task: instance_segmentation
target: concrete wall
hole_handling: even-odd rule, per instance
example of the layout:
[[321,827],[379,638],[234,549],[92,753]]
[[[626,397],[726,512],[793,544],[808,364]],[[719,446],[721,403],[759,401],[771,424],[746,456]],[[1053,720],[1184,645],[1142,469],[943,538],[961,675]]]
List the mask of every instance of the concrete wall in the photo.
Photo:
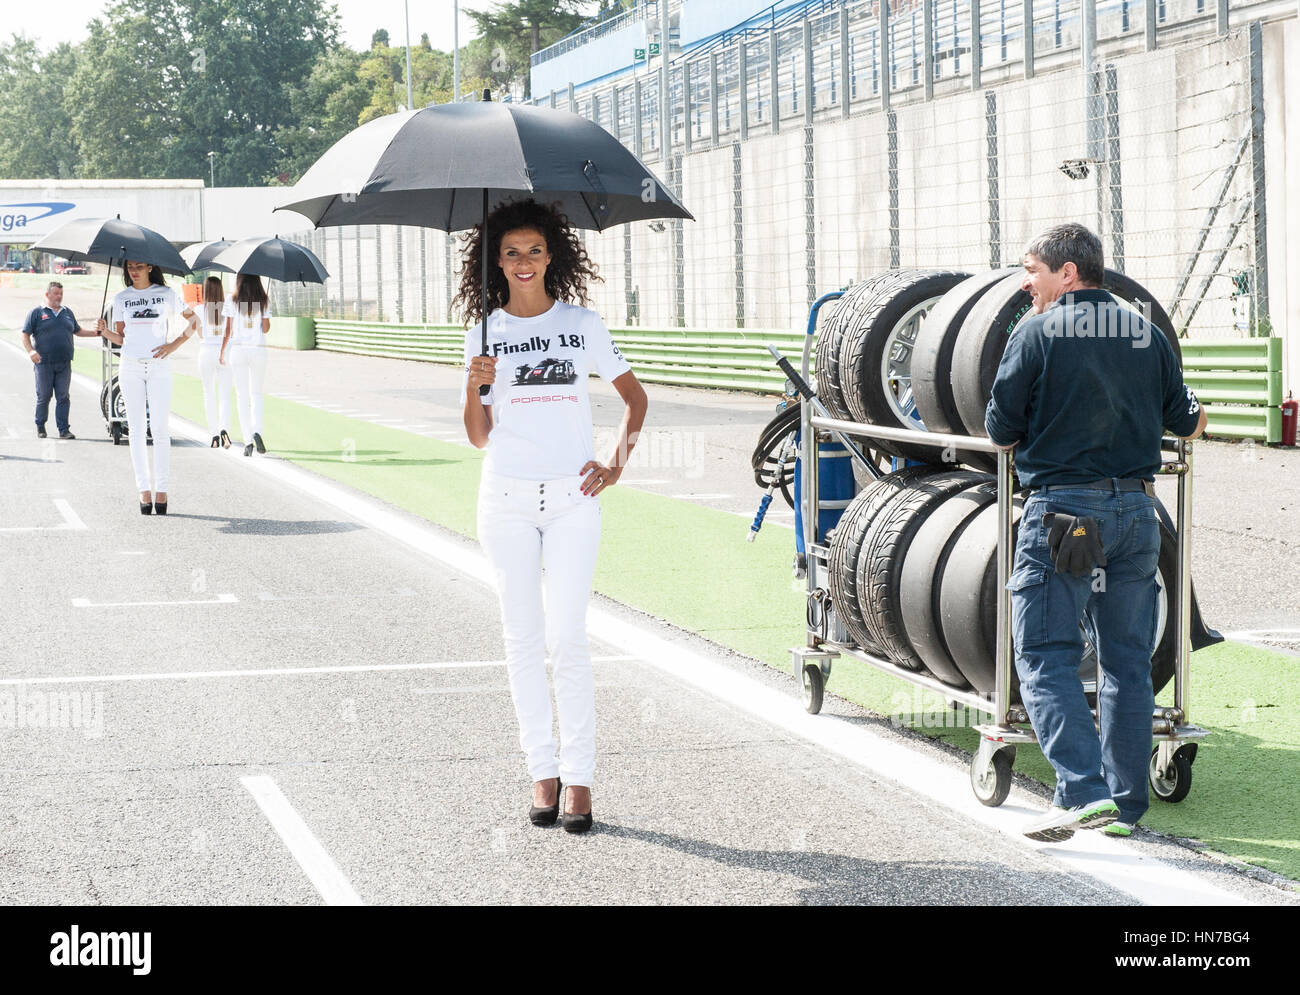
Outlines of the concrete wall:
[[1300,21],[1292,20],[1269,25],[1264,28],[1266,189],[1269,241],[1270,316],[1277,334],[1283,337],[1283,386],[1300,396],[1300,151],[1287,135],[1300,135]]
[[629,69],[635,65],[635,49],[647,49],[647,32],[645,21],[636,21],[627,26],[533,67],[530,71],[531,90],[536,97],[548,94],[553,90],[567,90],[569,83],[587,84],[609,74]]
[[197,241],[201,236],[200,198],[203,182],[196,180],[80,180],[0,180],[0,242],[29,244],[69,221],[84,218],[112,218],[119,216],[158,231],[174,242]]

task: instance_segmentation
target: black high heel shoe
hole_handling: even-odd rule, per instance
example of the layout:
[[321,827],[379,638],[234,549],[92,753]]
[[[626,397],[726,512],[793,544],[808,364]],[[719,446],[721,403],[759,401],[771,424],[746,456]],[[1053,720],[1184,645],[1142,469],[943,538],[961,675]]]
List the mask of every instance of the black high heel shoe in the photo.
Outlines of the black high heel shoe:
[[253,435],[253,442],[258,453],[264,454],[266,452],[266,448],[260,434],[255,432]]
[[249,457],[253,454],[254,448],[253,444],[249,443],[244,448],[243,454],[245,457]]
[[154,507],[155,513],[159,515],[167,515],[168,503],[164,501],[165,502],[155,502]]
[[223,428],[219,434],[222,448],[228,449],[231,448],[232,443],[227,431]]
[[593,824],[592,813],[590,809],[587,813],[564,813],[561,819],[562,825],[565,831],[571,833],[584,833],[590,830]]
[[211,440],[210,448],[220,448],[221,444],[220,435],[214,435]]
[[140,513],[143,515],[151,515],[153,510],[153,506],[151,502],[139,502]]
[[544,807],[530,806],[529,811],[529,819],[532,824],[538,826],[551,826],[556,822],[559,814],[559,805],[562,788],[562,784],[557,776],[556,804]]

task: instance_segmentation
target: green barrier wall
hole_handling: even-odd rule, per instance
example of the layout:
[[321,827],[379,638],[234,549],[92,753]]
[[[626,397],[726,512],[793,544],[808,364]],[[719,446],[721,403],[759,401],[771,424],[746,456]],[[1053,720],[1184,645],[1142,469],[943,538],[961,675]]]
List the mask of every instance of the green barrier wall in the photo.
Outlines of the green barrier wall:
[[308,317],[272,317],[270,330],[268,334],[267,344],[273,347],[297,350],[308,350],[316,348],[315,319]]
[[1282,400],[1281,359],[1281,338],[1254,338],[1226,340],[1181,340],[1185,381],[1204,404],[1207,412],[1207,433],[1212,436],[1255,439],[1275,444],[1281,439],[1281,414],[1279,406]]
[[[798,364],[804,338],[802,334],[776,330],[698,329],[659,329],[637,327],[610,329],[619,348],[641,380],[666,384],[780,393],[786,378],[777,368],[767,348],[769,342]],[[316,348],[332,351],[428,361],[460,365],[463,361],[465,330],[459,326],[371,323],[317,318],[315,325]]]
[[[786,381],[766,348],[770,343],[798,365],[805,336],[785,330],[698,329],[627,327],[610,330],[640,380],[664,384],[779,393]],[[1219,340],[1181,340],[1185,379],[1208,409],[1208,432],[1215,436],[1280,442],[1281,364],[1281,339],[1275,338]],[[315,320],[314,346],[323,350],[461,365],[465,332],[460,326],[377,323],[321,319]]]

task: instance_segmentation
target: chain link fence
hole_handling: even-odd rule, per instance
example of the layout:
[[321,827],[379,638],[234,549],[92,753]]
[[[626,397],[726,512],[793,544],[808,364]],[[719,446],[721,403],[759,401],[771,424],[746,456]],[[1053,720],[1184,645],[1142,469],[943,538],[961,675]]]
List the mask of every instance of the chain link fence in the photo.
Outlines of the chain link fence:
[[[1201,339],[1268,332],[1262,167],[1262,59],[1258,27],[1219,30],[1207,0],[1082,4],[1077,0],[899,0],[882,11],[878,3],[825,1],[763,27],[719,36],[670,63],[666,85],[657,67],[581,89],[543,95],[535,102],[573,110],[601,124],[648,163],[695,215],[696,221],[640,223],[582,236],[605,281],[593,287],[593,305],[612,326],[800,329],[815,297],[889,267],[980,268],[1018,265],[1024,244],[1045,227],[1065,220],[1083,221],[1103,235],[1109,265],[1142,282],[1164,303],[1179,330]],[[450,306],[460,268],[460,238],[418,227],[361,226],[302,233],[294,237],[322,258],[332,277],[323,287],[276,287],[280,311],[370,321],[428,324],[459,323]]]

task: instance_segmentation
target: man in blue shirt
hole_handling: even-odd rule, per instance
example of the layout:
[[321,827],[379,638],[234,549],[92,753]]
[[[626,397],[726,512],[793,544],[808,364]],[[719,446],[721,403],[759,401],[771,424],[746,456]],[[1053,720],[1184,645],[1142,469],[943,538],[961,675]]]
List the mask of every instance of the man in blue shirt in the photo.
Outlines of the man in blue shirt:
[[[1154,699],[1149,665],[1156,645],[1159,526],[1153,498],[1153,478],[1160,466],[1162,430],[1193,439],[1205,429],[1206,414],[1184,382],[1176,354],[1159,328],[1100,289],[1104,273],[1100,238],[1080,224],[1065,224],[1045,231],[1026,249],[1024,289],[1032,295],[1035,313],[1013,332],[1001,361],[986,412],[987,435],[1002,449],[1015,448],[1018,479],[1032,490],[1024,505],[1011,578],[1013,640],[1022,698],[1043,751],[1058,775],[1053,808],[1025,828],[1024,835],[1040,841],[1065,841],[1077,830],[1110,826],[1109,833],[1127,835],[1148,806],[1147,778]],[[1080,622],[1087,616],[1095,633],[1099,666],[1098,733],[1077,673],[1084,651]]]
[[74,345],[73,336],[98,336],[105,326],[102,318],[93,330],[81,327],[69,308],[62,307],[63,288],[60,282],[52,282],[47,286],[45,306],[35,308],[29,313],[22,331],[24,346],[35,368],[36,396],[35,420],[38,437],[45,438],[49,404],[52,395],[56,398],[55,415],[60,439],[75,439],[69,427],[69,388]]

